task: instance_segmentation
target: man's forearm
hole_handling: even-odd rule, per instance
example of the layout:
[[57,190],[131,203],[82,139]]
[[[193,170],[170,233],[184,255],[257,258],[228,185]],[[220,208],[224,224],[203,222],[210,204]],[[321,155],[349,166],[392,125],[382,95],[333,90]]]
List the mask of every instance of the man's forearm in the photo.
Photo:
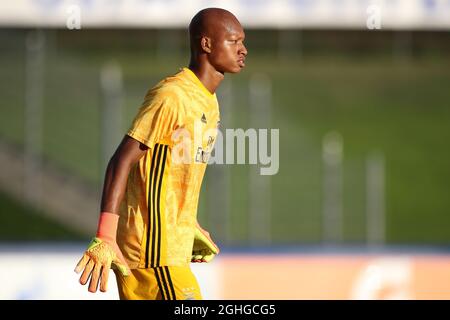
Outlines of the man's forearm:
[[107,212],[114,213],[118,214],[120,205],[125,193],[128,177],[130,169],[130,165],[120,161],[119,162],[114,156],[109,162],[106,171],[101,204],[101,212]]

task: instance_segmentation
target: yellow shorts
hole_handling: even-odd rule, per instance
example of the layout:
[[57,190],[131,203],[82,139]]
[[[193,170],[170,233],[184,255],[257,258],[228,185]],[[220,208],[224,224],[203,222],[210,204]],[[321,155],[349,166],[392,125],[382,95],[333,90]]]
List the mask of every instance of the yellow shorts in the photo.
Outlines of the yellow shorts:
[[119,295],[121,300],[201,300],[202,298],[199,286],[197,281],[189,266],[183,267],[162,266],[153,268],[141,269],[131,269],[132,274],[125,277],[115,270],[116,277]]

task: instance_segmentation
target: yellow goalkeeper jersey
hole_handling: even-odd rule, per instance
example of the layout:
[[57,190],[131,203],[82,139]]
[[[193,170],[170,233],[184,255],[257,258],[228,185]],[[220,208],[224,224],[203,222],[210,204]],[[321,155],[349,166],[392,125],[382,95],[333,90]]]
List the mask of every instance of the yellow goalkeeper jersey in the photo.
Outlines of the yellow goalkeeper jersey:
[[143,157],[131,169],[128,179],[125,195],[120,207],[120,216],[117,237],[118,244],[131,268],[145,268],[163,266],[184,266],[190,263],[195,231],[199,193],[204,174],[217,134],[219,122],[219,108],[216,95],[209,92],[193,72],[187,68],[183,68],[176,74],[166,78],[149,90],[127,134],[145,145],[149,148]]

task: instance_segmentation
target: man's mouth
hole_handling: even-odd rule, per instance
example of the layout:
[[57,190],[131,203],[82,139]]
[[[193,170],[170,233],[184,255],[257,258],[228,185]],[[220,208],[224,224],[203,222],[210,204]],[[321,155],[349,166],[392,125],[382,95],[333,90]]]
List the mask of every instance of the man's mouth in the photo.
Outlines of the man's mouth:
[[240,67],[244,67],[245,65],[245,58],[240,58],[238,61],[238,63]]

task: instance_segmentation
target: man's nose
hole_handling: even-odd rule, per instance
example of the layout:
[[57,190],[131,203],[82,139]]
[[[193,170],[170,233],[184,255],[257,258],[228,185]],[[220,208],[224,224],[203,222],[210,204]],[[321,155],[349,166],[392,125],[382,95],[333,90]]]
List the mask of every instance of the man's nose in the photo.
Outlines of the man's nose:
[[240,52],[238,53],[245,55],[243,56],[247,56],[248,52],[247,49],[243,43],[241,49],[240,47]]

